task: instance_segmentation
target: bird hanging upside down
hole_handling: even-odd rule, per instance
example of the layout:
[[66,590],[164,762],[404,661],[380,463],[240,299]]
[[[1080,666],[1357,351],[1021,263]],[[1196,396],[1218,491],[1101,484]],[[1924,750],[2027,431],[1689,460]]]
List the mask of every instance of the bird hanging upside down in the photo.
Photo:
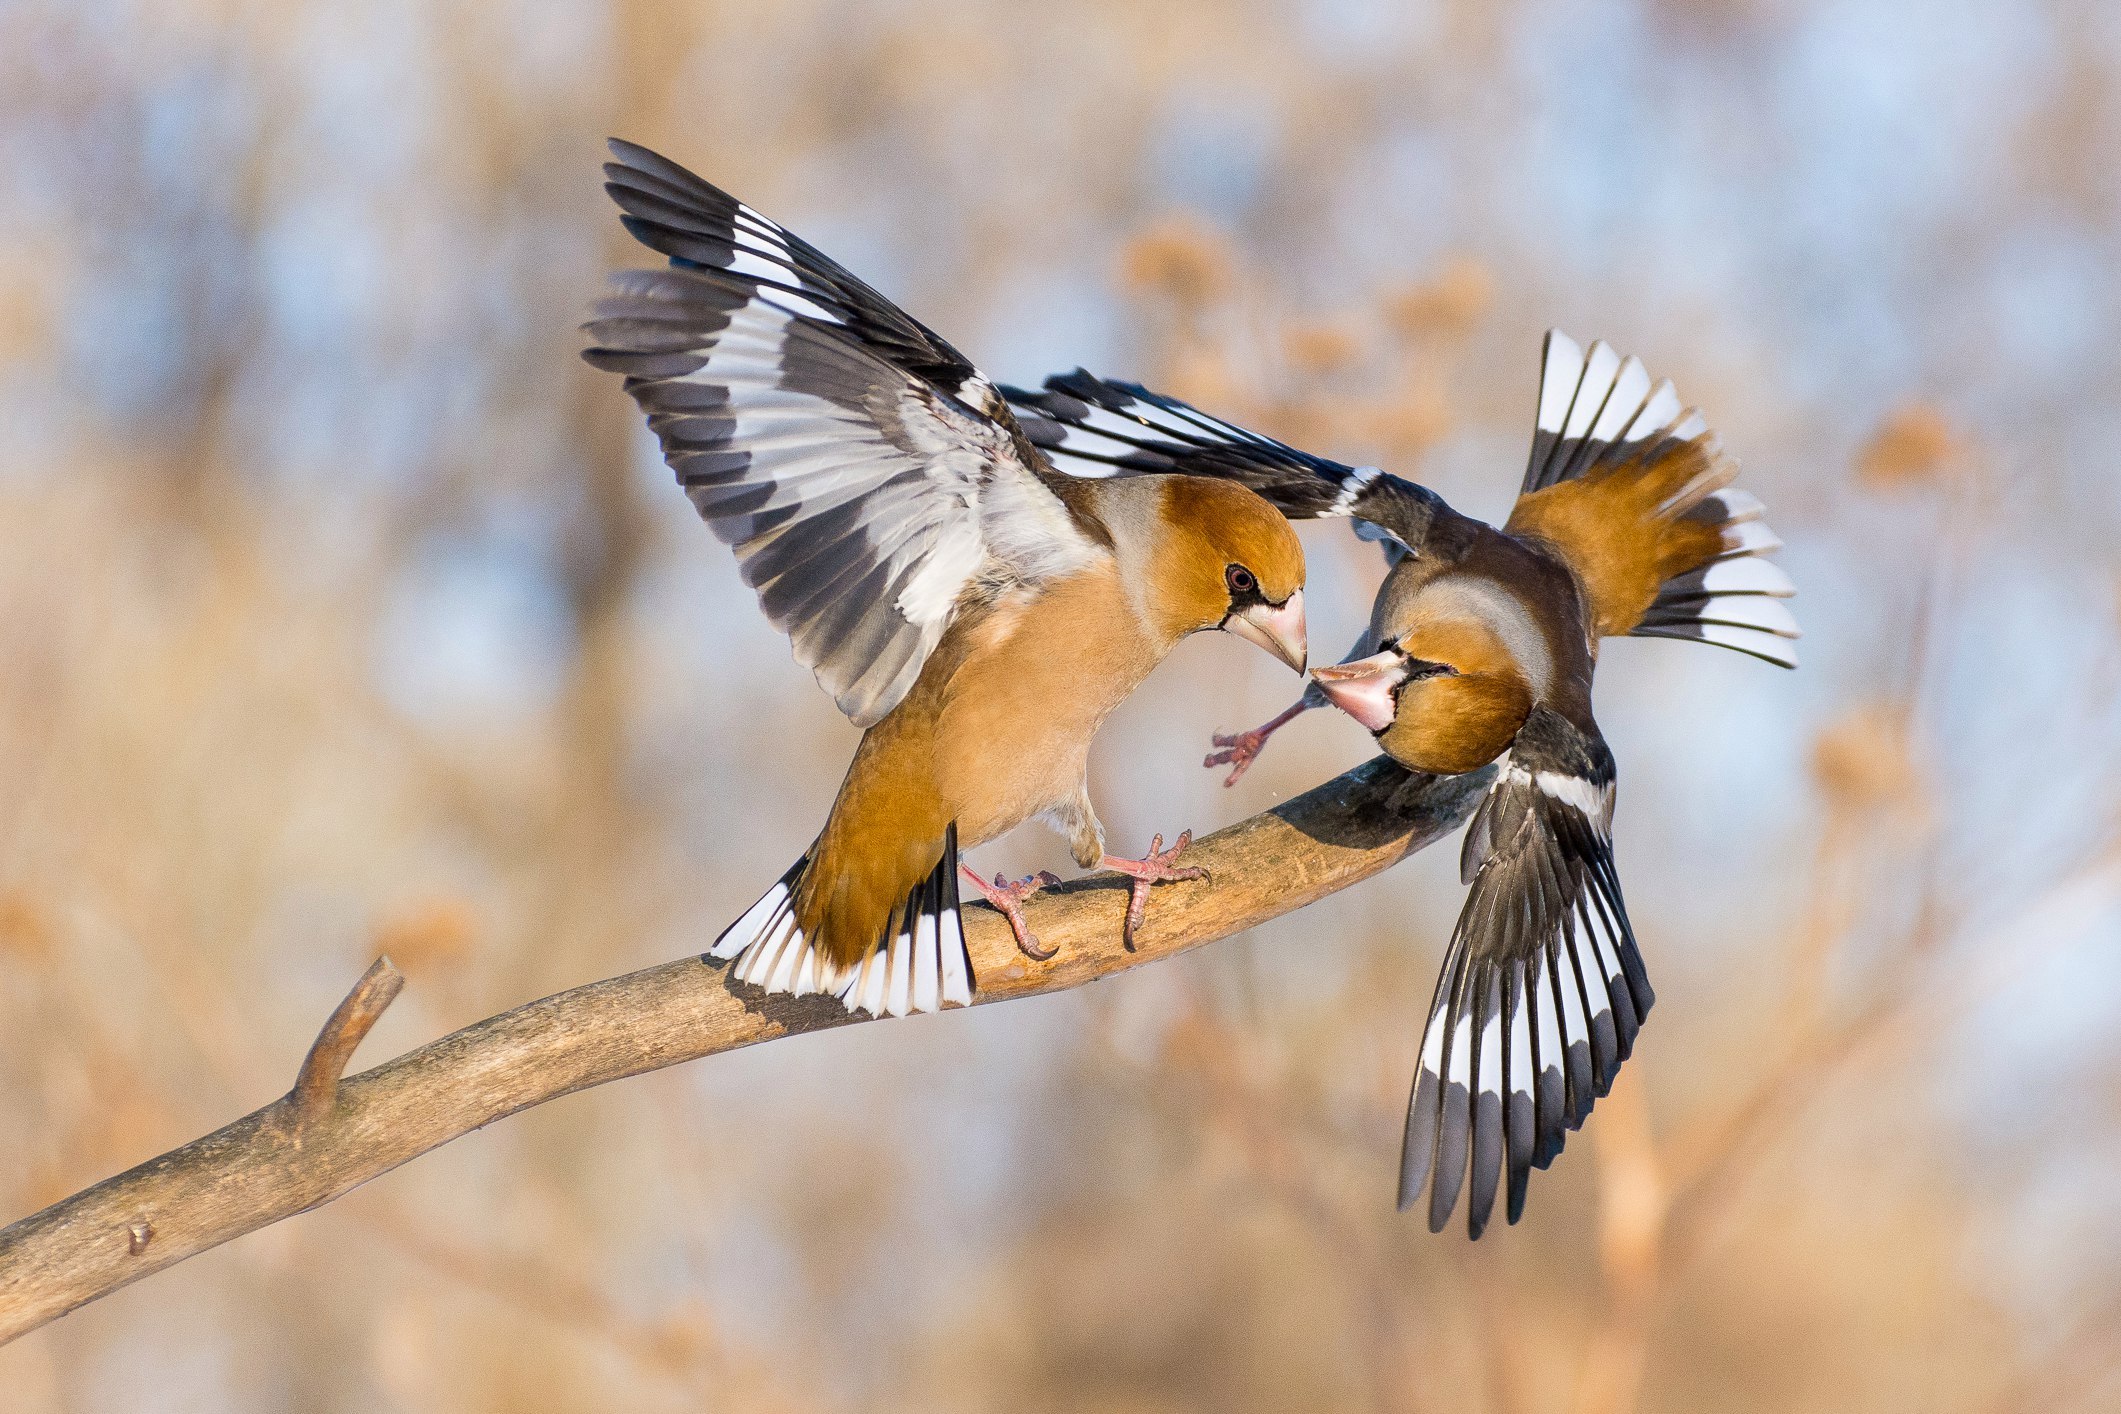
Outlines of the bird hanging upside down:
[[1520,1218],[1530,1168],[1549,1166],[1628,1056],[1653,998],[1623,901],[1610,844],[1615,765],[1591,712],[1592,676],[1600,637],[1624,635],[1703,639],[1794,668],[1797,624],[1779,601],[1795,592],[1787,576],[1758,556],[1779,547],[1754,498],[1730,485],[1738,471],[1697,412],[1683,408],[1669,381],[1652,382],[1641,363],[1597,342],[1586,352],[1557,330],[1547,337],[1533,450],[1517,504],[1501,531],[1455,512],[1429,490],[1381,473],[1310,456],[1140,388],[1078,372],[1049,378],[1042,392],[1006,390],[1029,437],[1060,462],[1143,472],[1219,475],[1254,488],[1293,518],[1345,516],[1385,544],[1392,567],[1374,602],[1369,627],[1346,663],[1316,670],[1303,699],[1259,730],[1216,739],[1234,782],[1274,730],[1309,707],[1334,702],[1372,732],[1390,757],[1417,771],[1460,774],[1499,760],[1501,768],[1466,830],[1461,872],[1471,889],[1453,932],[1422,1041],[1402,1152],[1398,1203],[1409,1208],[1428,1182],[1430,1229],[1441,1230],[1469,1179],[1468,1232],[1483,1232],[1505,1170],[1509,1221]]
[[1105,718],[1184,636],[1218,627],[1249,639],[1301,672],[1306,662],[1301,546],[1285,518],[1257,494],[1226,479],[1178,474],[1089,480],[1061,474],[1024,436],[999,392],[955,349],[816,249],[671,161],[617,140],[606,184],[633,236],[670,259],[670,269],[620,273],[589,326],[591,365],[622,374],[694,506],[735,553],[767,616],[864,734],[824,828],[806,853],[711,949],[743,980],[776,992],[822,992],[877,1015],[971,1003],[973,979],[958,911],[960,872],[1008,914],[1020,947],[1040,957],[1019,912],[1026,885],[989,887],[961,865],[958,854],[1039,817],[1066,834],[1077,862],[1119,869],[1134,879],[1129,938],[1151,882],[1195,876],[1156,843],[1145,861],[1109,858],[1085,782],[1089,741]]

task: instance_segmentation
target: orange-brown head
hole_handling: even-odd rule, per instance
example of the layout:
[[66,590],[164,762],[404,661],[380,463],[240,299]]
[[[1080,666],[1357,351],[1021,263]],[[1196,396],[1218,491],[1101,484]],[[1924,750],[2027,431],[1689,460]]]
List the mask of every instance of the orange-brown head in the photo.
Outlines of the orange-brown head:
[[1447,774],[1472,770],[1494,759],[1508,746],[1532,707],[1538,678],[1552,671],[1543,642],[1527,636],[1537,625],[1518,616],[1501,587],[1453,578],[1433,583],[1409,605],[1392,605],[1384,595],[1371,633],[1383,648],[1371,657],[1312,673],[1327,697],[1371,731],[1387,754],[1412,769]]
[[1305,572],[1302,546],[1285,517],[1255,493],[1232,482],[1202,477],[1172,476],[1161,478],[1155,513],[1160,523],[1145,606],[1154,623],[1173,641],[1190,633],[1220,628],[1248,639],[1303,672],[1308,653],[1302,594]]

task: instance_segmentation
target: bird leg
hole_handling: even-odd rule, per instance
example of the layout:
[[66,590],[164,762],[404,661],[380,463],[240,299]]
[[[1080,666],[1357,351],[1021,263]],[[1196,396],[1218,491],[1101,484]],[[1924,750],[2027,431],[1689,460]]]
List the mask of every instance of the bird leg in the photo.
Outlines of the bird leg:
[[1226,787],[1234,786],[1249,768],[1274,733],[1316,704],[1307,695],[1282,713],[1257,728],[1228,735],[1216,734],[1212,737],[1213,745],[1220,749],[1208,755],[1202,763],[1209,768],[1228,764],[1232,768],[1224,783]]
[[1155,882],[1207,879],[1209,875],[1205,868],[1194,866],[1174,867],[1172,861],[1191,845],[1190,830],[1181,833],[1169,850],[1164,850],[1162,835],[1156,834],[1146,855],[1138,860],[1103,856],[1098,867],[1114,870],[1130,877],[1131,891],[1123,932],[1123,943],[1128,952],[1135,950],[1134,935],[1144,921],[1149,892]]
[[990,885],[967,865],[960,864],[961,874],[975,886],[987,903],[1001,913],[1009,923],[1016,946],[1025,956],[1038,961],[1047,961],[1056,955],[1058,948],[1042,948],[1037,939],[1030,931],[1023,913],[1023,903],[1044,888],[1061,883],[1061,879],[1049,871],[1042,871],[1011,884],[999,872]]

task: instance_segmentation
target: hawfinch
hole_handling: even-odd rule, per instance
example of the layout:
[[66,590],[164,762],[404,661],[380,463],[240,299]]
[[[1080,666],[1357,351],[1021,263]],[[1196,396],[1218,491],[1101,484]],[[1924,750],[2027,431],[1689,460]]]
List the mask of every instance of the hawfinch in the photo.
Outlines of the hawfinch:
[[1470,892],[1452,935],[1422,1042],[1402,1152],[1399,1206],[1412,1206],[1430,1175],[1429,1226],[1440,1231],[1469,1180],[1468,1231],[1479,1237],[1506,1169],[1510,1222],[1520,1217],[1530,1168],[1547,1166],[1612,1082],[1654,1000],[1625,910],[1610,841],[1615,765],[1592,714],[1591,683],[1600,637],[1623,635],[1701,639],[1793,668],[1797,624],[1779,601],[1795,592],[1782,570],[1757,556],[1778,547],[1755,498],[1730,486],[1737,470],[1697,412],[1683,408],[1671,385],[1597,342],[1587,352],[1557,330],[1546,337],[1535,437],[1519,499],[1501,531],[1455,512],[1430,491],[1379,472],[1311,457],[1139,388],[1077,373],[1051,378],[1041,393],[1010,391],[1028,436],[1058,458],[1143,472],[1219,474],[1253,487],[1292,517],[1349,516],[1367,537],[1383,539],[1392,565],[1351,660],[1315,671],[1306,698],[1259,731],[1219,740],[1240,770],[1272,730],[1307,707],[1332,701],[1370,730],[1390,757],[1419,772],[1456,773],[1501,764],[1466,833],[1460,870]]
[[[615,141],[606,187],[635,238],[669,258],[671,268],[618,274],[587,328],[591,365],[622,374],[693,505],[734,552],[766,615],[864,735],[823,829],[798,862],[714,944],[710,956],[735,960],[734,976],[774,992],[825,993],[877,1015],[971,1003],[973,979],[959,914],[959,854],[1039,816],[1066,835],[1077,861],[1133,874],[1136,918],[1151,880],[1193,877],[1155,843],[1146,862],[1107,858],[1085,780],[1088,745],[1101,722],[1184,636],[1218,627],[1252,640],[1301,672],[1306,658],[1301,547],[1286,519],[1258,495],[1231,480],[1180,474],[1089,480],[1063,475],[1024,437],[997,389],[946,342],[810,245],[662,156]],[[964,870],[1009,915],[1021,947],[1035,948],[1016,906],[1031,884],[991,889]]]

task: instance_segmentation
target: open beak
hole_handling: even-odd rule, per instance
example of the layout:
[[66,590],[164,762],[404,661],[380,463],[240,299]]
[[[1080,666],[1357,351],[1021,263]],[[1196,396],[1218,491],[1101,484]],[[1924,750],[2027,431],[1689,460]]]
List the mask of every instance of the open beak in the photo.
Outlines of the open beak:
[[1227,617],[1220,627],[1250,641],[1277,657],[1300,674],[1304,672],[1307,661],[1307,639],[1302,590],[1297,590],[1279,607],[1257,603]]
[[1373,734],[1381,733],[1391,725],[1396,712],[1394,691],[1407,677],[1407,661],[1402,653],[1388,650],[1367,658],[1332,667],[1322,667],[1312,672],[1313,679],[1330,700]]

